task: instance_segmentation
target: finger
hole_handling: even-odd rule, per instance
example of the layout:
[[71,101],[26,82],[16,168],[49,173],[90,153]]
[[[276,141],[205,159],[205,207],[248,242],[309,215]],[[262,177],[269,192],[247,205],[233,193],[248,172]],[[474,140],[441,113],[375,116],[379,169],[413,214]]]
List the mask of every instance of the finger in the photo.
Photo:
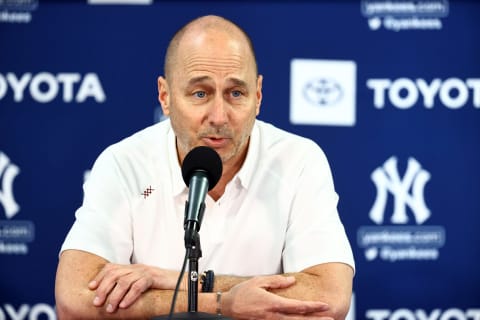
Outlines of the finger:
[[101,282],[106,273],[106,271],[108,264],[106,264],[97,274],[88,284],[89,289],[94,290],[96,289]]
[[275,295],[276,299],[272,300],[272,306],[270,309],[271,311],[284,313],[291,314],[306,314],[318,312],[324,312],[329,310],[329,305],[323,302],[317,301],[303,301],[276,296]]
[[93,303],[96,306],[100,306],[104,304],[108,295],[116,288],[118,280],[120,279],[130,272],[129,270],[114,268],[111,266],[107,266],[100,272],[102,273],[101,278],[97,286],[96,293]]
[[312,319],[317,320],[334,320],[334,318],[325,316],[321,316],[310,314],[303,315],[299,316],[292,316],[287,314],[285,319],[291,320],[295,319],[302,320]]
[[320,316],[313,314],[300,315],[290,314],[275,313],[272,317],[272,319],[283,320],[306,320],[310,319],[315,320],[334,320],[333,318],[324,316]]
[[88,288],[92,290],[95,290],[97,287],[99,282],[96,280],[94,279],[88,283]]
[[133,273],[125,275],[118,279],[114,287],[108,295],[107,312],[114,312],[127,293],[130,289],[133,283],[134,283],[139,279],[138,276]]
[[126,294],[120,302],[118,306],[123,309],[127,308],[135,302],[141,295],[143,293],[149,288],[151,287],[151,283],[146,279],[142,278],[132,284],[130,288]]
[[105,277],[119,270],[118,265],[110,263],[108,263],[104,265],[104,266],[90,282],[89,281],[88,287],[92,290],[93,290],[97,289],[100,284],[101,284]]
[[[140,295],[150,287],[152,286],[152,282],[150,278],[143,278],[141,274],[132,272],[125,275],[118,279],[116,285],[110,293],[108,297],[107,312],[113,312],[118,308],[116,307],[126,308],[136,300],[137,300]],[[125,299],[124,304],[120,305]]]
[[93,303],[96,306],[102,306],[105,302],[108,295],[114,288],[117,284],[114,282],[108,282],[102,281],[100,285],[98,287],[94,298]]

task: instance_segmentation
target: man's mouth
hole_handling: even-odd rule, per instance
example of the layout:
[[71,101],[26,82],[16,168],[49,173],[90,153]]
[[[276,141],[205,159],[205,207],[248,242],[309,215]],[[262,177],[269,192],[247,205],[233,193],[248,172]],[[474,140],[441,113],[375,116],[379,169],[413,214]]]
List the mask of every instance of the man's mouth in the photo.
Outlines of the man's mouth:
[[228,142],[229,139],[224,137],[216,136],[206,136],[208,137],[203,137],[202,140],[207,146],[214,148],[220,148],[225,147]]

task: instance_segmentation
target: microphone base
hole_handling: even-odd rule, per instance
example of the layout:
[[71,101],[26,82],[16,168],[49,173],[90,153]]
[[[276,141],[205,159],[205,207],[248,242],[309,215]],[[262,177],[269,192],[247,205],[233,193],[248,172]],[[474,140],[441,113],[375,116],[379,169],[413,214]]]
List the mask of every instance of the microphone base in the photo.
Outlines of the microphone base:
[[[226,317],[222,315],[213,314],[200,312],[183,312],[181,313],[174,313],[171,318],[171,319],[178,320],[231,320],[231,318]],[[150,319],[152,320],[168,320],[170,316],[166,315],[161,315],[163,316],[157,316]]]

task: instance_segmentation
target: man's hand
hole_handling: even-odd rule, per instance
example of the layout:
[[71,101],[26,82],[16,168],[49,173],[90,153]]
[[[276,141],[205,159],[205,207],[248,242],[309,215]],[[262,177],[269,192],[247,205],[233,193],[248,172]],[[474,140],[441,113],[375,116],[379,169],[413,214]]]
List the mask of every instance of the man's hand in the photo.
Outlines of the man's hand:
[[[65,250],[61,255],[56,277],[55,294],[58,319],[147,319],[158,315],[167,314],[170,310],[173,292],[179,272],[141,265],[120,265],[112,264],[97,255],[78,250]],[[223,290],[222,303],[222,311],[227,317],[241,319],[280,319],[285,318],[289,320],[304,319],[320,319],[326,316],[336,319],[344,319],[350,303],[352,270],[349,266],[338,263],[330,263],[312,267],[291,277],[279,275],[250,278],[218,275],[215,280],[215,290]],[[199,312],[216,313],[216,295],[212,293],[199,293]],[[182,291],[177,300],[176,311],[181,312],[187,309],[187,292]],[[181,286],[186,291],[186,281]]]
[[106,304],[106,311],[112,313],[119,308],[123,309],[127,308],[135,302],[143,293],[149,289],[167,289],[174,290],[180,272],[161,269],[141,264],[123,265],[107,263],[103,268],[88,285],[89,289],[96,291],[93,303],[95,306],[100,307]]
[[287,288],[291,286],[295,283],[295,278],[278,275],[270,276],[255,277],[239,284],[223,294],[222,303],[222,311],[230,317],[237,319],[297,319],[299,318],[332,319],[328,317],[322,317],[321,313],[329,310],[329,306],[325,303],[317,301],[304,301],[293,299],[285,298],[270,292],[268,290]]

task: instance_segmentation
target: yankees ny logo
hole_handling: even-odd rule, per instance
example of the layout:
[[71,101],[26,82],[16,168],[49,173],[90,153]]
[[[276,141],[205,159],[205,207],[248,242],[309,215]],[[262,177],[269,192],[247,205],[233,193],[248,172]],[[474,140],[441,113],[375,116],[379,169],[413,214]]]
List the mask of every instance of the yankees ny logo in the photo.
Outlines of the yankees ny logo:
[[16,165],[10,163],[9,158],[2,152],[0,152],[0,178],[2,178],[2,182],[1,184],[2,188],[0,191],[0,204],[2,204],[6,217],[9,219],[16,215],[20,209],[14,198],[12,188],[13,190],[13,181],[20,171]]
[[[417,224],[421,224],[427,220],[430,216],[430,212],[425,203],[423,193],[425,185],[430,180],[430,173],[420,167],[422,166],[413,158],[409,158],[406,172],[402,181],[399,176],[397,166],[397,158],[392,156],[384,163],[382,167],[376,168],[370,176],[377,189],[377,196],[369,215],[370,219],[379,224],[383,223],[385,210],[389,191],[394,197],[394,211],[391,217],[391,222],[395,224],[405,224],[409,221],[406,212],[406,206],[408,205],[413,213]],[[411,188],[411,194],[408,193]]]

